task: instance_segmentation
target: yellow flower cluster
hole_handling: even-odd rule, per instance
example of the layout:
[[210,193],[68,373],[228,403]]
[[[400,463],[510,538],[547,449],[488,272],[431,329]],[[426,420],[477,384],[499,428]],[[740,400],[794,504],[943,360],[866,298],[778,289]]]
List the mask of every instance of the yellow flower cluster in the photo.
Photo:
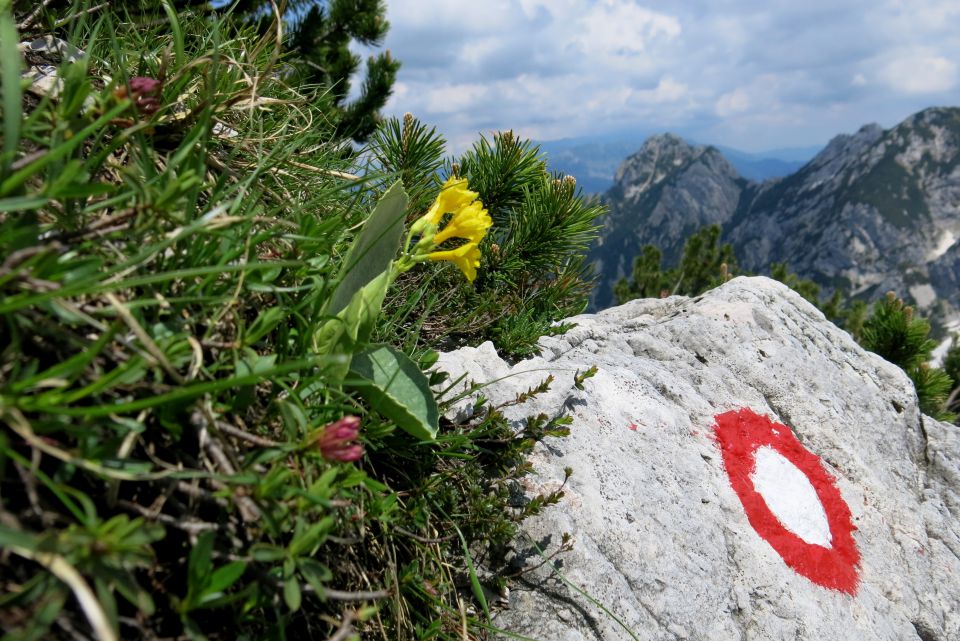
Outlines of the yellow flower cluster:
[[[476,271],[480,263],[481,254],[479,244],[492,224],[492,220],[478,197],[478,193],[468,189],[468,180],[451,177],[444,184],[437,198],[426,214],[413,225],[411,232],[422,234],[422,239],[417,247],[427,260],[453,262],[464,274],[471,283],[476,277]],[[460,238],[468,241],[461,246],[448,250],[432,251],[436,246],[452,238]],[[446,214],[453,214],[443,228],[437,231]]]

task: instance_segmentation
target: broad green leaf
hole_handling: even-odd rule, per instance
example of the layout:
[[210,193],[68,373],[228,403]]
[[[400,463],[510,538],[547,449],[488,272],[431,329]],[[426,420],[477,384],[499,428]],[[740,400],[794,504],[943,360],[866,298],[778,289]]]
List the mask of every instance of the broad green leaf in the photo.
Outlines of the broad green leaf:
[[348,305],[320,327],[315,338],[316,351],[320,354],[336,354],[351,353],[355,344],[364,342],[368,338],[377,319],[390,282],[391,275],[389,270],[386,270],[354,294]]
[[242,377],[269,372],[276,366],[277,354],[260,355],[250,348],[244,348],[237,356],[235,360],[235,368],[236,375]]
[[350,304],[355,294],[376,277],[387,269],[399,250],[409,198],[398,180],[384,194],[377,203],[349,251],[340,272],[339,283],[331,298],[326,310],[326,314],[337,314]]
[[356,351],[357,347],[366,343],[380,314],[381,307],[392,278],[391,271],[387,269],[354,294],[348,306],[339,312],[336,318],[330,319],[318,330],[315,341],[315,346],[318,354],[334,356],[339,355],[347,356],[342,361],[332,363],[327,371],[328,379],[335,384],[341,382],[348,372],[350,365],[350,356]]
[[109,578],[111,584],[128,602],[136,607],[146,616],[152,616],[156,609],[152,596],[137,583],[132,574],[126,570],[104,566],[96,570],[103,576]]
[[433,440],[438,430],[439,422],[439,409],[426,377],[414,361],[401,352],[387,345],[378,345],[358,354],[353,358],[351,369],[352,378],[348,381],[370,404],[372,408],[391,420],[414,437],[423,440]]

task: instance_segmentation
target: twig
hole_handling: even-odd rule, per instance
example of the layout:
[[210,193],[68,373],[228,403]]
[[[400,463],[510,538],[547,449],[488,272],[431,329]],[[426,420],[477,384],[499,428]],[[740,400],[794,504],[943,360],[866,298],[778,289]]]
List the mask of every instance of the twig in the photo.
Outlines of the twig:
[[40,149],[26,154],[17,160],[11,163],[10,168],[11,172],[16,172],[47,154],[51,150],[47,149]]
[[[221,443],[211,436],[208,425],[215,424],[215,420],[204,410],[196,410],[191,417],[192,424],[198,428],[201,447],[214,461],[221,472],[230,475],[236,475],[236,469],[229,459]],[[211,480],[210,483],[223,489],[229,489],[233,494],[242,519],[247,522],[253,522],[261,519],[261,513],[259,508],[253,500],[246,496],[239,494],[233,489],[222,483]]]
[[74,641],[88,641],[89,638],[76,629],[68,617],[62,614],[56,618],[55,621]]
[[336,170],[319,168],[308,164],[288,159],[285,162],[296,167],[331,176],[355,181],[360,180],[360,176],[346,172]]
[[[328,588],[324,588],[324,598],[337,601],[360,601],[375,600],[387,598],[391,595],[390,591],[386,590],[356,591],[345,591]],[[312,586],[304,586],[304,590],[308,592],[314,592]]]
[[191,520],[187,521],[162,513],[156,513],[150,509],[128,500],[121,499],[117,501],[117,505],[136,512],[149,519],[155,520],[190,533],[195,534],[205,531],[215,531],[221,528],[216,524],[198,520]]
[[185,481],[178,481],[175,486],[177,491],[181,492],[195,499],[213,502],[224,508],[228,504],[224,499],[218,498],[211,493],[199,487],[197,487]]
[[349,637],[354,631],[352,623],[356,618],[356,613],[349,610],[344,611],[340,627],[338,629],[327,641],[343,641]]
[[23,484],[31,507],[35,515],[39,516],[43,520],[45,525],[48,525],[45,514],[40,505],[39,495],[36,488],[36,477],[32,472],[28,474],[21,464],[15,461],[14,466],[18,473]]
[[40,14],[53,0],[43,0],[26,18],[17,25],[18,31],[23,31],[31,27]]
[[10,254],[0,267],[0,276],[11,273],[19,265],[30,257],[49,251],[59,250],[62,246],[58,243],[52,243],[48,245],[38,245],[17,250]]
[[960,392],[960,385],[951,392],[944,405],[944,408],[949,411],[956,401]]
[[67,16],[59,20],[54,24],[54,28],[59,28],[80,16],[92,13],[109,6],[110,2],[105,2],[91,7],[90,7]]
[[269,448],[276,447],[280,447],[281,443],[257,436],[233,426],[226,422],[218,421],[215,424],[218,430],[233,436],[260,446]]
[[419,542],[427,544],[437,544],[453,539],[453,534],[437,538],[427,538],[406,530],[398,526],[394,526],[392,529]]
[[74,240],[93,235],[103,235],[123,228],[128,219],[136,215],[141,210],[138,208],[129,208],[111,215],[107,216],[95,221],[83,228],[72,231],[55,232],[45,236],[44,240]]

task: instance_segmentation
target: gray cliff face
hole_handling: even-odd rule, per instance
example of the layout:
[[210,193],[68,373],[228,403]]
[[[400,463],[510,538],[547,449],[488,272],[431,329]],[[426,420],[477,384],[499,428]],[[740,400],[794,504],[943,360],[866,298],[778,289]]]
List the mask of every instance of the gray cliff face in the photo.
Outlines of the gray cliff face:
[[658,245],[667,261],[679,259],[684,239],[702,226],[726,222],[736,210],[743,188],[747,183],[714,147],[692,146],[676,136],[666,134],[652,137],[646,141],[640,151],[626,159],[617,171],[613,188],[608,193],[606,201],[610,208],[597,246],[592,249],[590,258],[597,262],[601,276],[600,285],[594,295],[594,305],[601,307],[612,303],[612,283],[631,273],[632,259],[648,242]]
[[[685,185],[684,194],[705,194],[699,210],[689,218],[696,222],[722,224],[726,241],[733,243],[741,268],[762,273],[772,262],[787,262],[791,270],[830,289],[841,286],[855,295],[871,298],[891,289],[910,299],[927,313],[939,314],[941,322],[956,315],[957,261],[945,258],[960,238],[960,108],[932,108],[914,115],[889,131],[870,124],[852,135],[836,136],[822,152],[793,175],[757,184],[739,180],[720,164],[717,172],[689,178],[702,181],[702,185]],[[639,171],[626,165],[635,163],[633,156],[620,169],[626,181],[607,195],[616,215],[605,230],[607,236],[620,237],[631,233],[637,245],[666,243],[674,247],[682,243],[682,225],[624,228],[626,224],[645,223],[656,213],[663,220],[685,219],[684,201],[664,198],[648,185],[647,175],[664,173],[667,168]],[[604,262],[628,264],[632,257],[610,258],[601,243],[595,252]],[[730,185],[719,198],[715,185]],[[601,278],[615,278],[604,268]]]
[[[515,565],[529,570],[509,580],[509,608],[495,613],[494,624],[515,634],[544,641],[646,641],[683,639],[691,641],[950,641],[960,638],[960,431],[920,414],[912,384],[900,369],[864,350],[797,294],[767,278],[738,278],[699,297],[637,300],[622,306],[570,319],[577,326],[563,336],[541,338],[541,356],[511,366],[499,358],[490,343],[441,355],[438,367],[481,383],[496,381],[482,391],[494,404],[508,401],[553,374],[551,391],[505,411],[520,429],[524,416],[565,412],[574,417],[567,437],[545,439],[533,453],[533,474],[523,480],[527,498],[564,487],[562,500],[524,523],[526,535],[516,542]],[[719,417],[745,409],[775,420],[815,458],[806,473],[793,466],[796,456],[771,477],[761,448],[745,451],[751,485],[774,515],[774,528],[755,520],[735,486],[727,454],[738,450],[718,437]],[[846,509],[856,551],[856,588],[846,591],[824,586],[788,563],[769,532],[788,530],[810,555],[838,549],[842,540],[834,526],[839,503],[828,505],[800,478],[813,468],[829,475]],[[530,541],[552,552],[565,532],[573,536],[574,548],[544,564]],[[572,375],[593,366],[598,372],[576,389]],[[463,399],[451,412],[470,412],[471,399]],[[564,483],[568,465],[574,474]]]

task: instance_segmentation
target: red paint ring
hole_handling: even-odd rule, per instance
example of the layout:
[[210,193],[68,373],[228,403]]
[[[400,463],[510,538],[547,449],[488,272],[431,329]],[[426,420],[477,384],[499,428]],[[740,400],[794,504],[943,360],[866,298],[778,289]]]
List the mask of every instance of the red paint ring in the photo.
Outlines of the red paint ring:
[[[851,513],[835,484],[835,478],[826,471],[818,457],[803,447],[788,427],[745,408],[715,416],[715,435],[720,447],[726,472],[752,526],[774,549],[793,570],[821,586],[855,595],[858,584],[858,566],[860,558],[852,533],[856,529],[851,520]],[[773,513],[755,487],[750,477],[755,467],[755,451],[764,446],[771,447],[800,470],[810,481],[824,509],[832,538],[830,548],[807,542],[786,528]]]

